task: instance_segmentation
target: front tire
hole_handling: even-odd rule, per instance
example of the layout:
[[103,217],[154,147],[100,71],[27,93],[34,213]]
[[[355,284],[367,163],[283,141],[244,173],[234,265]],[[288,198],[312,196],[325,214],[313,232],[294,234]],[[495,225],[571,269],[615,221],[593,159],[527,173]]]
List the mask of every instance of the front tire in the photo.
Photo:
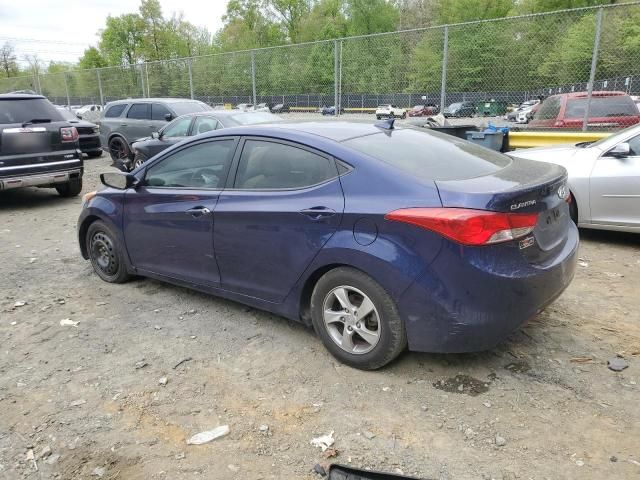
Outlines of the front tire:
[[363,272],[349,267],[340,267],[330,271],[320,278],[314,288],[311,299],[311,311],[314,328],[331,354],[343,363],[362,370],[372,370],[380,368],[392,361],[405,349],[407,344],[405,327],[394,302],[384,288]]
[[112,138],[109,142],[109,151],[111,158],[114,162],[124,162],[129,157],[130,153],[129,147],[124,139],[117,136]]
[[81,177],[77,178],[71,178],[68,182],[55,186],[58,193],[61,197],[68,198],[76,196],[82,191],[83,186]]
[[139,154],[136,154],[132,163],[131,171],[132,170],[134,170],[143,164],[147,161],[147,158]]
[[89,226],[85,239],[87,251],[93,268],[96,274],[103,280],[109,283],[123,283],[130,279],[131,275],[127,272],[123,248],[121,247],[115,234],[104,222],[97,220]]

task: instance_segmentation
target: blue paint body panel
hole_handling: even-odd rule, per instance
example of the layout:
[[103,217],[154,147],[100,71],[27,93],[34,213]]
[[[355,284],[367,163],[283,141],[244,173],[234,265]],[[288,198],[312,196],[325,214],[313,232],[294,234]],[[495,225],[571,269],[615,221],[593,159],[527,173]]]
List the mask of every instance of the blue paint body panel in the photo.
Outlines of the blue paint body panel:
[[[232,189],[236,160],[225,186],[217,190],[177,189],[140,186],[123,192],[108,188],[98,193],[82,210],[78,229],[82,246],[88,222],[99,217],[114,230],[127,253],[131,271],[234,300],[296,320],[310,322],[305,312],[310,279],[336,265],[347,265],[365,272],[382,286],[394,300],[405,323],[410,350],[437,352],[463,352],[491,348],[560,295],[572,280],[577,259],[578,231],[569,219],[567,202],[558,196],[558,187],[566,183],[566,171],[556,166],[524,162],[512,163],[496,173],[466,180],[431,181],[419,179],[402,170],[346,146],[343,141],[363,135],[385,134],[372,125],[340,122],[321,122],[302,124],[238,127],[196,136],[167,149],[132,173],[142,179],[145,169],[186,145],[224,136],[239,139],[239,149],[245,137],[262,137],[296,143],[330,157],[341,164],[340,175],[319,185],[301,189],[264,191]],[[518,241],[479,247],[462,246],[430,231],[399,222],[385,220],[385,215],[393,210],[412,207],[458,207],[503,211],[523,204],[522,212],[539,212],[539,222],[525,247]],[[204,205],[213,212],[210,216],[194,218],[185,214],[186,209]],[[334,213],[316,220],[300,212],[320,206]]]

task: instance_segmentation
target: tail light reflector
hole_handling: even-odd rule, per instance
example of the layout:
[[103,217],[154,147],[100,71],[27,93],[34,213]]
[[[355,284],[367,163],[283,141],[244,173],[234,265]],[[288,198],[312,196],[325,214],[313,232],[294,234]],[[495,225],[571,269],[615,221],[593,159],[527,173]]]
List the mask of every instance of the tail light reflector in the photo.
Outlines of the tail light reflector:
[[460,244],[474,246],[486,245],[510,241],[524,236],[532,232],[538,220],[538,213],[506,213],[460,208],[408,208],[393,211],[385,215],[385,219],[411,224],[437,233]]
[[78,140],[79,136],[79,135],[76,128],[74,127],[62,127],[60,129],[61,141],[64,142],[73,142]]

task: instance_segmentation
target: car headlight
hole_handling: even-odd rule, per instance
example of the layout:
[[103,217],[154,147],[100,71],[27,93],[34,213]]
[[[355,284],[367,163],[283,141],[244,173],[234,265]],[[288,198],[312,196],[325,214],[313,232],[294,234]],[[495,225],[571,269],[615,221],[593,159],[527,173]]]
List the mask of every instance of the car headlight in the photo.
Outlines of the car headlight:
[[93,127],[93,132],[95,133],[99,133],[100,131],[100,127],[97,125]]

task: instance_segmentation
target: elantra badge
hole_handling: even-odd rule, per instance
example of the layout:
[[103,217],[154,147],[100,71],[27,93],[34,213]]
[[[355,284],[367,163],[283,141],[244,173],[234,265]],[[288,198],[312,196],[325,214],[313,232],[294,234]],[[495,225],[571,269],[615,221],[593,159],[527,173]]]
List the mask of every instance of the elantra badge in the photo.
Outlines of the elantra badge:
[[526,207],[532,206],[536,204],[536,200],[529,200],[527,201],[518,203],[510,206],[510,210],[515,210]]

